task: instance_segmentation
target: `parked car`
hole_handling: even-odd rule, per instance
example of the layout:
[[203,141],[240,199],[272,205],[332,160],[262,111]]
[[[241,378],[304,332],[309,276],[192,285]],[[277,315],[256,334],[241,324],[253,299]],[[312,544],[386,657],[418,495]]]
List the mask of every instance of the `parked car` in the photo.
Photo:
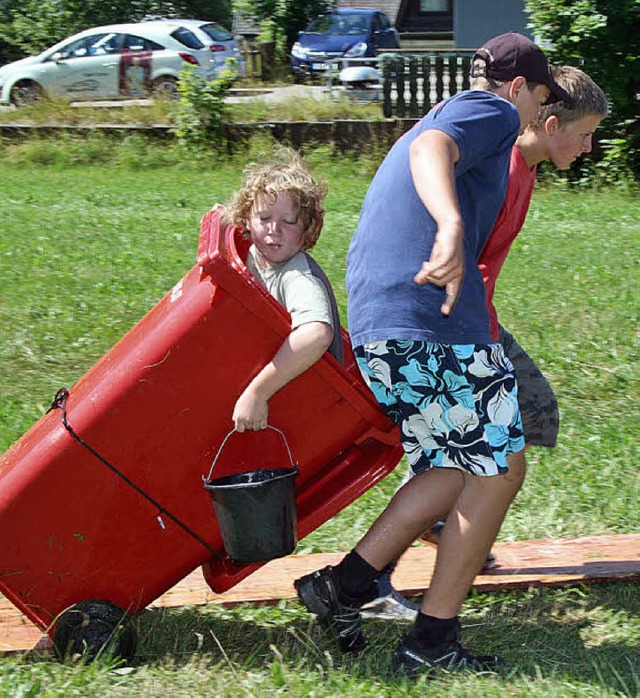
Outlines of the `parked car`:
[[400,48],[399,36],[386,14],[376,9],[343,8],[330,11],[321,14],[309,23],[305,30],[301,32],[291,51],[291,66],[294,76],[300,77],[323,73],[327,70],[331,61],[343,58],[370,58],[387,49]]
[[230,32],[215,23],[196,20],[155,20],[144,22],[104,26],[85,30],[60,42],[38,55],[7,64],[0,69],[0,103],[24,104],[45,96],[50,96],[81,100],[113,99],[138,97],[156,93],[171,97],[176,94],[179,75],[185,64],[193,64],[205,79],[212,80],[220,74],[227,58],[236,58],[239,73],[244,74],[244,63],[237,43]]

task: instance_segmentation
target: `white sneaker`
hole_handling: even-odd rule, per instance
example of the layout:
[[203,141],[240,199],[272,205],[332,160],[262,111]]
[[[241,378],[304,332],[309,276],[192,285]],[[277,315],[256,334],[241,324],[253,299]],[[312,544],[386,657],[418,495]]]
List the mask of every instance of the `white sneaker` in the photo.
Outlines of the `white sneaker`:
[[396,590],[392,588],[391,592],[384,596],[379,597],[361,607],[361,615],[364,617],[385,620],[394,620],[408,622],[413,622],[421,605],[410,601]]

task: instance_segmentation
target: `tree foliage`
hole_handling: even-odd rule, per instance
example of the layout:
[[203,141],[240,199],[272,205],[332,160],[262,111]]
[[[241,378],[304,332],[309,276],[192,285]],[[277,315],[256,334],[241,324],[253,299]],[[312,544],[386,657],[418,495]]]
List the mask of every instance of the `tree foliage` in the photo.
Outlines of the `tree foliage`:
[[234,6],[246,16],[256,19],[259,24],[263,24],[271,35],[270,40],[275,42],[280,39],[284,41],[287,52],[297,38],[298,32],[304,28],[310,19],[336,4],[335,0],[236,0]]
[[583,69],[602,87],[611,103],[612,115],[605,128],[615,134],[618,146],[622,143],[628,158],[636,174],[640,173],[640,0],[526,0],[526,8],[535,34],[550,45],[545,49],[553,63],[577,65]]

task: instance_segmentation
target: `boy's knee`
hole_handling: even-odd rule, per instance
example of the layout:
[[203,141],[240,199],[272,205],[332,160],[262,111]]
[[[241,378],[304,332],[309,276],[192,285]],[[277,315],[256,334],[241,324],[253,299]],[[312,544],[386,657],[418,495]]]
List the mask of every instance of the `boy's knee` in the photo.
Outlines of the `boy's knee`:
[[526,475],[526,464],[525,451],[523,450],[516,453],[509,454],[507,457],[509,468],[508,473],[504,476],[512,485],[518,489],[522,486]]
[[506,498],[510,501],[514,498],[520,489],[524,481],[526,473],[526,462],[524,454],[524,450],[517,453],[512,453],[507,456],[507,462],[510,469],[505,473],[500,475],[483,477],[474,475],[465,475],[466,488],[471,488],[470,491],[482,491],[483,497],[490,496],[491,492],[502,501]]

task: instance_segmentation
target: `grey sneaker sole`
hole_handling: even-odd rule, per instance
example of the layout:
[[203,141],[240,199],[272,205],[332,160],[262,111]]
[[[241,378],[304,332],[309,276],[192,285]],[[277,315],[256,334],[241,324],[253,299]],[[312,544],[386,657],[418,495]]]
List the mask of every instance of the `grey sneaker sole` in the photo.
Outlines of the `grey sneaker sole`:
[[382,620],[393,620],[405,622],[411,622],[415,621],[416,615],[421,605],[410,601],[396,590],[392,589],[391,593],[385,596],[378,598],[362,607],[361,612],[363,617]]

